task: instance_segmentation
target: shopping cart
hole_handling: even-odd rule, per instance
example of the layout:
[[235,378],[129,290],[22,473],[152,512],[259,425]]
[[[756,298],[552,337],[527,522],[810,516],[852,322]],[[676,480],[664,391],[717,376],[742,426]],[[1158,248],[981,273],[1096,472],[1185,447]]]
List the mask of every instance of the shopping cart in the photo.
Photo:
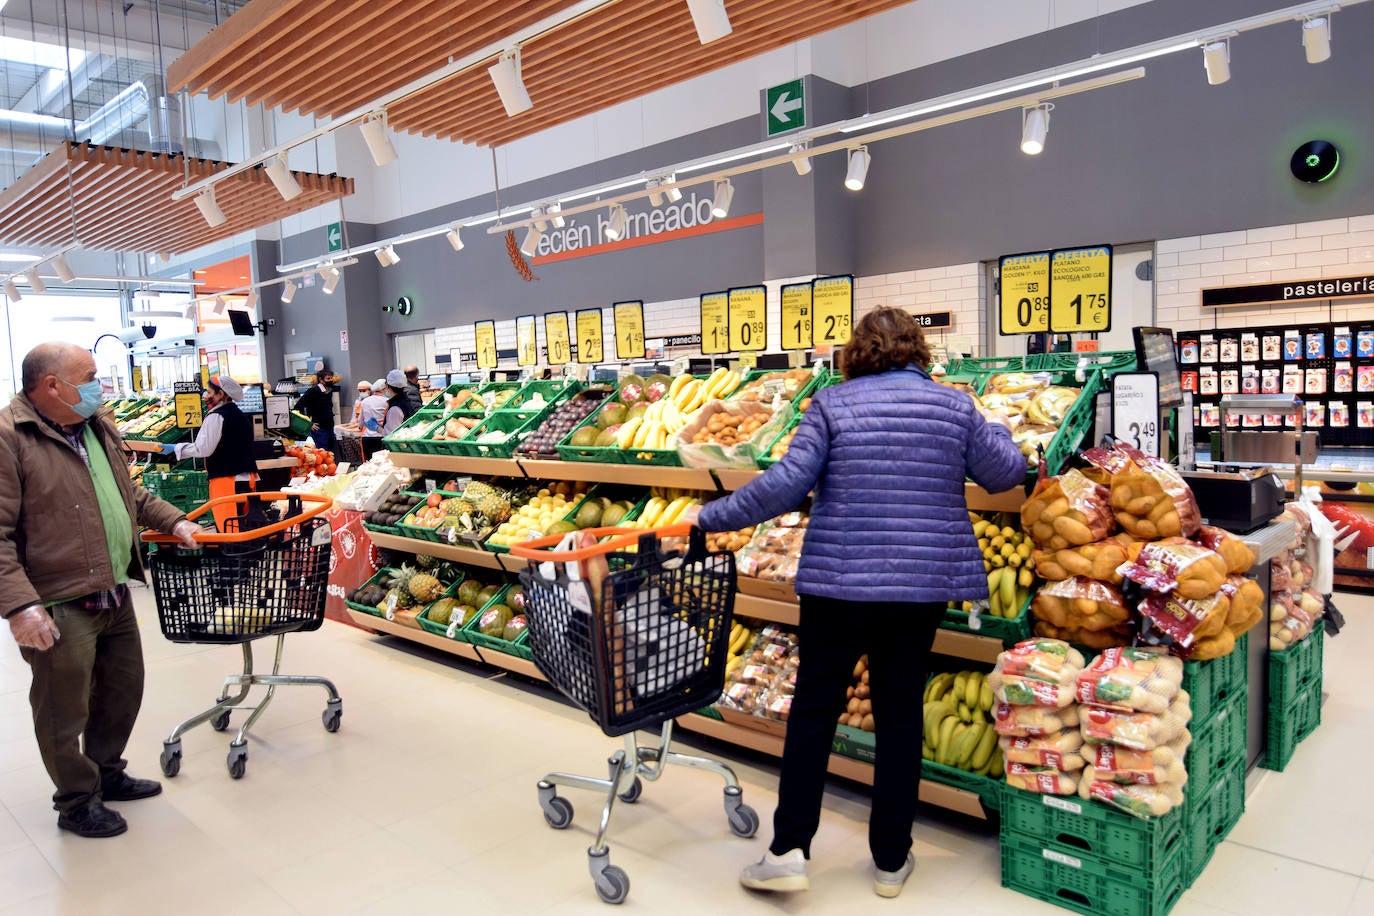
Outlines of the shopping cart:
[[[245,513],[226,522],[226,532],[204,531],[196,536],[202,546],[193,550],[182,548],[178,539],[148,531],[142,537],[153,545],[148,562],[163,636],[175,643],[242,644],[243,673],[226,677],[223,691],[213,706],[179,724],[164,743],[160,759],[163,775],[174,778],[180,770],[182,734],[207,721],[217,732],[226,730],[233,710],[252,710],[228,748],[227,767],[232,778],[241,778],[246,770],[248,732],[268,707],[278,686],[313,685],[324,688],[329,696],[322,717],[327,732],[339,730],[343,703],[333,683],[322,677],[280,674],[285,634],[319,629],[323,620],[332,534],[328,520],[318,517],[333,504],[329,498],[313,494],[272,492],[226,496],[207,502],[187,515],[194,522],[220,504],[233,501],[245,506]],[[254,674],[252,640],[276,636],[275,658],[271,674]],[[270,521],[266,505],[282,499],[288,503],[280,521]],[[265,697],[257,705],[245,703],[251,689],[259,684],[268,688]]]
[[[734,556],[728,552],[708,553],[703,532],[687,524],[654,530],[603,528],[583,532],[609,541],[582,549],[550,551],[562,538],[551,536],[511,546],[510,554],[534,561],[519,573],[526,600],[529,641],[535,664],[553,685],[584,709],[607,736],[625,736],[625,747],[609,759],[609,779],[550,773],[538,782],[538,797],[547,823],[555,829],[567,829],[573,818],[573,804],[556,793],[559,785],[602,791],[607,794],[594,844],[588,850],[589,866],[598,895],[608,904],[624,902],[630,883],[624,870],[609,863],[609,848],[604,841],[615,800],[635,803],[643,789],[642,780],[657,781],[667,764],[710,770],[725,779],[724,804],[731,832],[742,837],[753,837],[759,826],[758,814],[742,801],[742,792],[732,768],[716,760],[671,752],[673,718],[715,703],[723,689],[735,585]],[[658,745],[639,746],[635,730],[661,725]],[[664,537],[689,537],[685,553],[665,547]]]

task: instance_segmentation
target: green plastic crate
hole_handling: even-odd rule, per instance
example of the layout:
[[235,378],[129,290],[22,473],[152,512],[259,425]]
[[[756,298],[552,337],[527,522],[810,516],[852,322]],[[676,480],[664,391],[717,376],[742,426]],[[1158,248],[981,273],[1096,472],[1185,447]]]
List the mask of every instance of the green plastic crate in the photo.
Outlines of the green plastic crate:
[[[1102,385],[1102,375],[1097,369],[1087,373],[1080,386],[1073,371],[1051,371],[1051,384],[1080,388],[1080,394],[1066,414],[1056,434],[1044,452],[1049,474],[1058,474],[1067,460],[1077,451],[1090,431],[1095,417],[1095,398]],[[1002,372],[1019,370],[998,370],[980,374],[974,387],[978,394],[982,395],[992,375]],[[1035,475],[1036,469],[1028,466],[1028,475]]]
[[1151,875],[1158,871],[1183,848],[1183,812],[1179,808],[1162,817],[1145,820],[1126,813],[1099,801],[1048,795],[1007,787],[1003,791],[1001,831],[1003,844],[1011,837],[1071,856],[1092,858],[1128,875]]
[[450,418],[461,417],[480,421],[486,415],[480,411],[454,411],[430,416],[423,433],[418,439],[410,440],[409,450],[414,453],[429,455],[450,455],[458,453],[454,444],[459,440],[446,439],[438,440],[432,438]]
[[142,477],[142,486],[150,493],[170,503],[184,512],[189,512],[208,501],[208,477],[204,471],[175,471],[167,472],[151,470],[144,473]]
[[[433,603],[425,607],[417,619],[421,629],[431,634],[455,639],[459,641],[467,641],[456,634],[462,629],[461,626],[453,637],[448,637],[448,625],[440,625],[431,621],[428,615]],[[455,598],[459,586],[469,577],[464,571],[445,591],[443,597],[448,598]]]
[[1264,768],[1276,771],[1283,771],[1291,760],[1298,745],[1321,724],[1321,682],[1309,685],[1306,690],[1284,707],[1277,706],[1271,702],[1266,719],[1266,741],[1264,753],[1260,763]]
[[1196,714],[1191,727],[1192,737],[1185,759],[1189,779],[1184,793],[1189,800],[1205,796],[1220,779],[1238,764],[1242,765],[1246,762],[1248,699],[1246,692],[1242,689],[1232,696],[1229,701],[1203,724],[1197,725]]
[[1009,619],[993,616],[988,613],[980,614],[979,619],[980,628],[975,629],[970,626],[970,614],[959,609],[946,608],[940,625],[942,629],[951,630],[999,639],[1008,647],[1032,636],[1032,622],[1030,612],[1031,603],[1034,595],[1033,590],[1026,598],[1024,604],[1016,617]]
[[[1003,780],[972,773],[953,767],[941,765],[931,760],[923,760],[921,768],[922,778],[969,791],[979,796],[986,811],[990,814],[1000,811],[1004,785]],[[832,742],[832,753],[872,764],[876,759],[874,733],[844,725],[838,725]]]
[[1040,354],[1036,369],[1055,371],[1076,371],[1082,359],[1086,361],[1085,371],[1100,370],[1110,376],[1122,371],[1134,370],[1137,364],[1137,354],[1133,351],[1107,351],[1095,353],[1054,353]]
[[[555,448],[563,461],[614,464],[623,464],[622,451],[616,447],[576,446],[570,444],[573,437],[579,430],[589,427],[596,428],[596,418],[601,408],[597,408],[567,434]],[[604,400],[603,404],[612,402],[613,398],[609,397]]]
[[516,640],[510,641],[481,633],[478,627],[482,614],[490,607],[504,603],[508,594],[515,585],[508,582],[492,599],[482,606],[478,615],[463,627],[467,641],[481,648],[489,649],[529,660],[533,657],[526,645],[528,633],[523,631]]
[[[376,617],[383,617],[382,613],[375,607],[365,605],[346,599],[344,604],[350,609]],[[391,574],[393,570],[388,567],[382,567],[359,588],[369,585],[381,585],[385,578]]]
[[1165,916],[1177,902],[1186,888],[1183,874],[1185,855],[1181,844],[1152,871],[1141,872],[1104,862],[1088,855],[1067,853],[1048,848],[1033,838],[1004,835],[1001,842],[1002,886],[1055,905],[1092,916]]
[[[587,499],[597,494],[599,487],[594,486],[574,502],[566,513],[559,518],[563,521],[572,521]],[[488,541],[483,544],[484,549],[496,553],[509,553],[509,546],[490,543],[490,535]],[[519,506],[512,506],[513,511],[519,508]]]
[[1207,794],[1186,803],[1184,813],[1184,826],[1186,838],[1184,876],[1186,885],[1191,885],[1202,873],[1216,849],[1239,820],[1244,811],[1245,797],[1245,764],[1243,759],[1235,763],[1216,780]]
[[1247,689],[1248,632],[1236,640],[1235,647],[1230,654],[1213,660],[1185,662],[1182,686],[1189,695],[1193,714],[1192,725],[1194,732],[1214,714],[1227,706],[1228,701],[1238,695],[1243,696]]
[[[461,439],[446,443],[451,451],[467,457],[496,458],[510,458],[516,446],[542,419],[544,412],[512,411],[495,411]],[[499,442],[484,443],[476,441],[483,435],[492,432],[507,433],[507,439]]]
[[539,379],[525,382],[519,389],[516,395],[504,404],[501,409],[530,409],[525,406],[536,393],[542,396],[549,408],[563,403],[585,387],[583,383],[575,379]]
[[[395,432],[408,431],[418,428],[428,428],[443,415],[441,411],[422,409],[409,416]],[[418,444],[420,438],[413,438],[397,437],[394,433],[383,438],[383,444],[388,451],[404,453],[422,453]]]
[[1312,684],[1321,685],[1324,656],[1324,624],[1320,619],[1308,635],[1286,650],[1269,652],[1268,687],[1271,705],[1287,706],[1291,699],[1300,695]]

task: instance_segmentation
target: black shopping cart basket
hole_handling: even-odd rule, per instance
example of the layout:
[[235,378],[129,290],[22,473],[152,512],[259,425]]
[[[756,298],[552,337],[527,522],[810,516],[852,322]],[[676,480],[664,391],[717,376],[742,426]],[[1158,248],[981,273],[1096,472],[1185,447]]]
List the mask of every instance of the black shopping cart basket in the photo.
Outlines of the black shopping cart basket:
[[[688,524],[653,530],[607,527],[577,533],[593,543],[580,549],[548,550],[562,541],[558,535],[511,546],[511,554],[532,561],[519,575],[525,592],[529,639],[534,663],[551,683],[586,711],[607,736],[625,736],[625,748],[611,757],[609,780],[551,772],[537,786],[545,820],[557,830],[571,825],[572,804],[555,792],[558,784],[606,792],[599,831],[588,855],[596,891],[608,903],[621,903],[628,895],[629,881],[624,871],[610,863],[605,834],[616,798],[632,804],[642,792],[642,778],[654,782],[669,764],[713,771],[725,779],[725,808],[730,828],[737,836],[752,837],[760,824],[756,812],[744,802],[734,771],[720,761],[670,751],[674,717],[714,704],[723,689],[735,587],[734,557],[729,551],[707,552],[704,533]],[[658,725],[662,729],[657,744],[639,746],[633,732]],[[664,538],[687,538],[686,551],[667,548]]]
[[[246,768],[248,732],[269,705],[277,686],[312,685],[324,688],[329,696],[322,718],[327,731],[338,730],[343,706],[335,686],[326,678],[280,674],[284,635],[318,629],[323,621],[332,537],[330,523],[320,515],[333,505],[329,498],[309,493],[258,493],[229,496],[209,501],[187,515],[194,522],[222,503],[235,502],[245,513],[227,522],[227,531],[201,531],[196,549],[185,549],[176,538],[148,531],[142,537],[154,545],[148,560],[162,633],[172,643],[241,644],[244,661],[243,674],[227,676],[222,694],[213,706],[180,724],[165,742],[160,764],[165,775],[174,778],[180,770],[182,734],[207,720],[218,732],[227,729],[233,709],[253,711],[231,743],[227,763],[231,777],[240,779]],[[254,674],[251,641],[268,637],[278,639],[272,674]],[[266,697],[254,706],[245,703],[252,686],[266,686]],[[275,501],[286,501],[285,512],[267,508]]]

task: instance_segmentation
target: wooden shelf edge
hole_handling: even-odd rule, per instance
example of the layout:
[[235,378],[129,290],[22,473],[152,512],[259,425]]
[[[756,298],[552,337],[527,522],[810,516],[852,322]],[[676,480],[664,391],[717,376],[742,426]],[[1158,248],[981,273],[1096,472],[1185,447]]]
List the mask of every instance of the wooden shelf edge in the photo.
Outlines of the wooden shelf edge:
[[478,566],[503,571],[507,568],[502,563],[499,554],[467,547],[456,547],[429,541],[387,534],[381,532],[369,531],[369,537],[376,546],[399,551],[433,556],[472,566]]
[[423,630],[406,626],[375,616],[355,611],[350,608],[346,608],[349,618],[359,627],[383,634],[403,638],[473,661],[484,661],[473,645],[435,635]]
[[548,682],[533,662],[490,649],[484,649],[477,646],[476,652],[482,662],[486,664],[541,681]]
[[391,460],[394,465],[419,470],[433,470],[449,472],[511,477],[524,477],[525,474],[518,461],[511,459],[477,458],[454,455],[427,455],[415,453],[391,452]]
[[521,459],[520,463],[524,474],[529,477],[539,479],[575,480],[648,486],[659,486],[715,492],[719,489],[709,469],[690,468],[644,465],[609,464]]
[[733,612],[738,616],[752,617],[771,622],[794,626],[799,625],[799,609],[798,604],[768,599],[736,592]]
[[758,470],[733,469],[720,468],[713,471],[719,483],[720,488],[726,491],[733,491],[741,488],[765,472]]
[[932,649],[933,653],[951,656],[973,661],[995,664],[1004,647],[1002,641],[993,637],[976,635],[941,628],[937,630]]

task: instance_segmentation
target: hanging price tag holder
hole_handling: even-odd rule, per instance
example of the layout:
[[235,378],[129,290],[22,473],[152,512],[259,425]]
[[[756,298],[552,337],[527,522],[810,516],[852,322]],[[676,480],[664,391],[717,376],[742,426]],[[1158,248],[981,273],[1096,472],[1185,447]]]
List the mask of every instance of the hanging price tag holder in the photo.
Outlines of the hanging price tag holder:
[[571,361],[571,353],[568,316],[566,312],[552,312],[544,315],[545,341],[547,359],[550,365],[565,365]]
[[1112,247],[1106,245],[1051,251],[1051,293],[1049,313],[1049,330],[1056,333],[1103,332],[1111,329]]
[[784,285],[780,292],[781,306],[781,349],[786,351],[810,349],[812,340],[812,284],[808,283]]
[[538,361],[538,354],[535,315],[528,315],[516,317],[517,357],[517,365],[522,367],[535,366]]
[[999,284],[1000,310],[999,333],[1003,335],[1041,333],[1049,330],[1050,256],[1048,251],[1005,256],[999,259]]
[[1114,439],[1129,443],[1147,455],[1161,457],[1160,440],[1159,375],[1153,371],[1152,372],[1120,373],[1112,377],[1112,427]]
[[584,364],[602,362],[604,358],[603,343],[603,325],[602,310],[598,308],[580,310],[576,311],[577,352],[577,361]]
[[728,325],[728,292],[719,292],[700,295],[701,334],[701,352],[705,355],[717,355],[730,352]]
[[645,355],[643,301],[617,302],[613,307],[613,321],[616,339],[616,355],[619,360],[643,359]]
[[176,427],[182,429],[199,428],[203,423],[203,406],[201,388],[196,382],[176,382],[174,386],[174,406],[176,417]]
[[767,299],[766,288],[761,285],[729,289],[727,301],[729,350],[734,351],[760,351],[766,349],[767,344],[766,303]]
[[475,324],[474,329],[476,344],[476,362],[479,369],[494,369],[497,364],[495,321],[482,321]]
[[811,342],[813,346],[842,346],[848,344],[852,330],[853,310],[853,277],[848,275],[816,279],[812,284],[813,317]]

